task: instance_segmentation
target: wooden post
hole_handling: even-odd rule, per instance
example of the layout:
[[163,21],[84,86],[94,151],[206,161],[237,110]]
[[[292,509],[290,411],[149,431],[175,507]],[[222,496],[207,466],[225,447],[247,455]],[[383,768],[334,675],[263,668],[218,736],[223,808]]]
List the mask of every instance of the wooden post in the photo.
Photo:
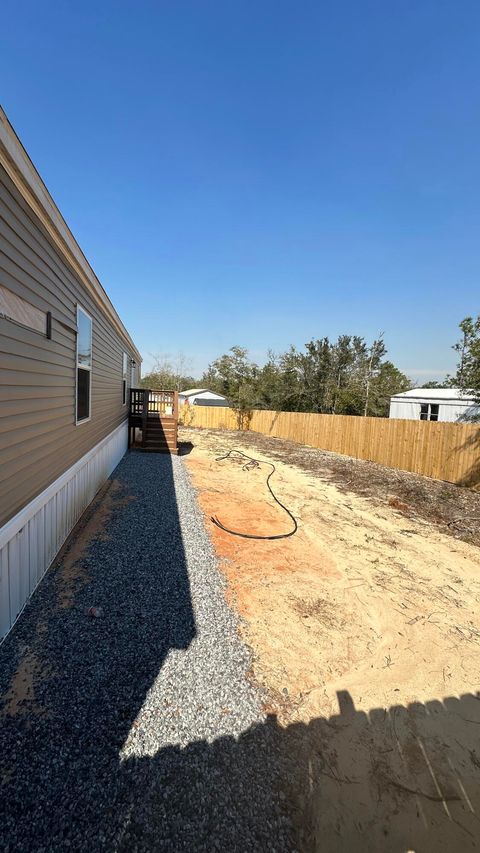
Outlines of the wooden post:
[[173,409],[172,413],[174,418],[174,444],[173,453],[178,454],[178,391],[173,391]]
[[143,399],[142,422],[142,447],[146,447],[147,429],[148,407],[149,396],[150,392],[149,389],[144,389],[143,394]]

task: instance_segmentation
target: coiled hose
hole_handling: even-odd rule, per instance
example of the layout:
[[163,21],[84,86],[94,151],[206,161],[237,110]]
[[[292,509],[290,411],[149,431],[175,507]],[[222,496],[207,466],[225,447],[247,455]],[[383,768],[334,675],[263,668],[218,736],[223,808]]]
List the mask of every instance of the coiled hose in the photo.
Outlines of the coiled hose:
[[293,522],[293,528],[289,532],[267,536],[245,533],[227,528],[216,516],[211,516],[211,521],[220,529],[227,533],[247,539],[266,540],[276,540],[290,537],[294,535],[298,528],[297,522],[291,511],[278,499],[274,493],[270,484],[270,480],[276,469],[273,463],[260,460],[254,458],[237,449],[232,449],[222,456],[215,458],[217,462],[230,458],[233,453],[243,457],[249,461],[243,465],[243,470],[250,470],[258,467],[263,464],[270,466],[272,469],[268,475],[266,482],[268,489],[274,500],[287,514]]

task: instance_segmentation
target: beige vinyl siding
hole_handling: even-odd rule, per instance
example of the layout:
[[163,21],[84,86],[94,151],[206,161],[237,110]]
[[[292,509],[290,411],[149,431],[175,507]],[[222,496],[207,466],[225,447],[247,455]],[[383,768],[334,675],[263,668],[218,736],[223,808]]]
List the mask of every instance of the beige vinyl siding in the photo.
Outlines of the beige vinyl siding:
[[[124,352],[136,359],[127,338],[123,339],[87,291],[1,166],[0,168],[0,284],[46,313],[52,311],[52,338],[0,317],[0,527],[10,518],[113,430],[126,418],[128,408],[122,405],[122,361]],[[91,419],[75,425],[76,339],[76,305],[84,308],[93,319],[93,354],[91,384]],[[130,386],[130,369],[127,373],[127,385]]]

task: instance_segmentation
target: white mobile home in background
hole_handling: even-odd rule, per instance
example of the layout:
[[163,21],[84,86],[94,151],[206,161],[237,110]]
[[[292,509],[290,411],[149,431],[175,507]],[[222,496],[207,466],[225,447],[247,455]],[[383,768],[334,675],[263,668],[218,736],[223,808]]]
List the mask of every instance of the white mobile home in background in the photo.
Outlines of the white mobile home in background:
[[476,405],[473,396],[462,393],[459,389],[451,388],[416,388],[391,397],[389,417],[396,419],[425,420],[433,421],[454,422],[469,420],[473,415],[480,415],[480,407]]
[[179,393],[179,404],[181,405],[187,402],[191,405],[216,406],[228,407],[230,404],[226,397],[215,393],[207,389],[189,389]]

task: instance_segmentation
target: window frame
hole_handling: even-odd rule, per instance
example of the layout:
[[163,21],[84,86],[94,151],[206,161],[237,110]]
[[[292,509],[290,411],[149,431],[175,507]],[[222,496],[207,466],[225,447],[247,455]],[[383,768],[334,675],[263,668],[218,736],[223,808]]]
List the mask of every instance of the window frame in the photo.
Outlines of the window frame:
[[420,406],[420,420],[423,421],[428,421],[429,419],[429,404],[427,403],[421,403]]
[[[439,403],[424,402],[420,404],[420,420],[428,422],[439,422],[440,407]],[[432,408],[433,407],[437,410],[432,412]]]
[[[75,426],[90,422],[92,414],[92,384],[93,362],[93,318],[81,305],[77,304],[76,309],[77,330],[76,335],[76,348],[75,371]],[[78,330],[78,322],[80,312],[90,321],[90,347],[91,363],[89,367],[83,365],[79,365],[78,352],[79,335]],[[90,375],[89,380],[89,384],[88,417],[79,419],[78,416],[78,369],[87,371]]]
[[122,360],[122,406],[126,406],[127,402],[128,375],[129,354],[123,351]]

